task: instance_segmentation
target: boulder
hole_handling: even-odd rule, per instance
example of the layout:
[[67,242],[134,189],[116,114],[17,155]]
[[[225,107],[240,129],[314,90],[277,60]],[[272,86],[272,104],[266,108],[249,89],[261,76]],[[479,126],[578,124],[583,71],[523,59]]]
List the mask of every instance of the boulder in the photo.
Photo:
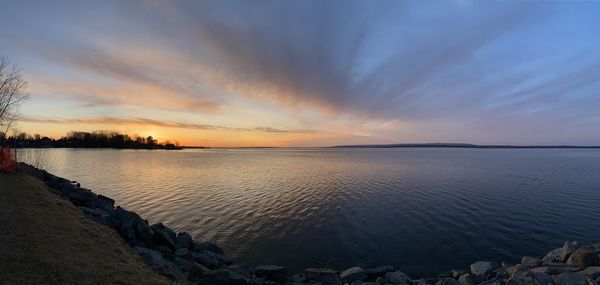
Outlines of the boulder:
[[465,270],[451,270],[450,274],[452,278],[457,279],[462,275],[466,273],[469,273]]
[[110,213],[110,212],[114,211],[114,205],[115,201],[112,199],[108,197],[101,195],[97,195],[95,198],[94,202],[94,206],[97,208],[102,209]]
[[305,277],[304,273],[298,273],[300,274],[295,274],[290,277],[289,279],[290,283],[295,284],[300,284],[305,283],[306,280]]
[[261,278],[266,278],[266,279],[274,281],[283,283],[287,281],[287,270],[285,267],[274,265],[259,265],[261,266],[257,266],[254,270],[256,277]]
[[190,253],[190,251],[188,249],[184,248],[177,248],[175,251],[175,256],[184,258],[188,256]]
[[588,278],[593,279],[600,277],[600,266],[592,266],[584,269],[583,272]]
[[173,261],[175,257],[175,255],[173,251],[169,248],[164,246],[156,246],[154,249],[159,252],[160,252],[163,257],[168,260]]
[[235,264],[237,265],[232,265],[228,267],[231,270],[239,274],[243,277],[250,280],[254,275],[254,269],[251,267],[247,265],[239,264]]
[[193,244],[193,240],[191,236],[187,233],[185,232],[181,232],[177,234],[175,242],[175,247],[178,248],[182,248],[191,249],[191,248]]
[[562,273],[557,275],[553,275],[552,278],[554,282],[554,284],[567,285],[586,285],[588,284],[587,279],[584,273],[582,272],[564,272]]
[[449,278],[442,278],[444,279],[440,279],[434,284],[437,285],[460,285],[461,283],[456,280],[457,279]]
[[198,252],[192,252],[192,256],[193,260],[204,266],[205,266],[210,269],[215,269],[219,268],[221,264],[218,259],[211,255],[205,252],[200,253]]
[[557,248],[547,253],[542,259],[542,261],[544,265],[553,264],[557,262],[563,262],[560,257],[561,255],[562,248]]
[[152,231],[153,229],[154,235],[154,240],[156,240],[156,243],[160,245],[165,246],[171,249],[175,249],[175,242],[171,235],[163,228],[152,226],[151,227]]
[[176,281],[179,284],[189,284],[185,275],[176,265],[169,261],[165,260],[159,252],[147,248],[139,247],[133,248],[139,253],[147,264],[156,272],[169,278]]
[[154,232],[148,225],[147,221],[143,220],[138,223],[135,228],[136,236],[149,247],[155,247],[157,243],[154,237]]
[[529,268],[537,267],[537,266],[541,265],[542,261],[541,259],[531,257],[527,256],[524,256],[521,260],[521,264]]
[[470,265],[470,269],[471,273],[475,275],[482,276],[498,267],[494,263],[487,261],[479,261]]
[[244,285],[248,284],[248,280],[244,278],[239,274],[231,270],[227,269],[218,269],[220,270],[215,270],[207,272],[201,280],[201,284],[206,285]]
[[133,212],[125,210],[118,206],[115,210],[113,214],[115,218],[119,221],[120,225],[119,230],[122,236],[126,237],[127,239],[131,239],[135,238],[135,228],[137,224],[143,221],[141,217],[137,214]]
[[95,199],[95,194],[91,192],[81,190],[68,193],[67,195],[74,205],[80,206],[84,206],[92,208],[94,207],[93,202]]
[[318,282],[324,285],[341,285],[342,283],[336,272],[334,270],[326,268],[307,268],[304,273],[305,278],[307,281]]
[[210,271],[211,270],[195,262],[179,257],[175,257],[173,263],[184,272],[188,272],[188,279],[193,280],[200,280],[204,275],[206,273]]
[[391,272],[387,272],[385,276],[385,280],[387,283],[396,284],[412,284],[412,279],[409,277],[403,272],[399,270],[398,270]]
[[375,279],[378,277],[386,276],[384,275],[387,274],[385,273],[394,271],[394,268],[395,267],[387,265],[389,266],[380,266],[372,268],[367,269],[366,272],[369,279]]
[[596,266],[600,265],[600,256],[599,258],[600,250],[593,246],[582,246],[574,251],[570,256],[566,262],[568,265],[575,266],[582,268],[590,266]]
[[224,250],[214,243],[209,241],[208,241],[197,244],[196,243],[193,247],[193,251],[202,252],[207,251],[209,251],[222,255],[224,254]]
[[561,249],[559,259],[560,262],[566,262],[570,256],[575,250],[575,248],[571,242],[567,241],[566,241]]
[[536,272],[528,270],[519,271],[512,275],[507,284],[510,285],[553,285],[553,281],[550,276],[542,272]]
[[475,285],[480,283],[481,282],[481,278],[477,275],[469,273],[465,273],[458,278],[458,282],[463,285]]
[[559,274],[563,272],[572,272],[579,271],[579,267],[565,266],[542,266],[544,267],[539,267],[531,269],[531,271],[538,272],[542,272],[548,274],[554,275],[555,274]]
[[362,281],[367,278],[367,275],[365,271],[362,267],[353,267],[343,271],[340,273],[340,277],[344,282],[351,283],[357,280]]

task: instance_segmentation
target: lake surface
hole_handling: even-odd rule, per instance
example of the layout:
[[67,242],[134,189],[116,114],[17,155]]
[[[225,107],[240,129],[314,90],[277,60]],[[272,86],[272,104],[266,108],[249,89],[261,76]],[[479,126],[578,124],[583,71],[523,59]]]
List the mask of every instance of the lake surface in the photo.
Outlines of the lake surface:
[[541,255],[569,240],[600,242],[600,150],[568,149],[479,149],[409,148],[405,149],[221,149],[173,151],[53,149],[42,150],[52,162],[51,172],[80,182],[84,187],[113,198],[126,209],[136,211],[152,223],[161,221],[176,230],[190,232],[196,240],[212,240],[220,244],[234,261],[251,265],[268,264],[284,265],[294,271],[323,266],[340,269],[355,265],[370,266],[391,264],[414,276],[432,275],[455,268],[465,268],[476,260],[515,261],[524,255]]

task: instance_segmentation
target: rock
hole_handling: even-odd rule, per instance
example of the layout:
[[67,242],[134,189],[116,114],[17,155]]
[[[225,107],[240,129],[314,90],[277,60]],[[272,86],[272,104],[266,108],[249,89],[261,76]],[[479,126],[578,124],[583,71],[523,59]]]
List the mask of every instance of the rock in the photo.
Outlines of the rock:
[[112,199],[108,197],[101,195],[97,195],[95,200],[93,204],[97,208],[102,209],[110,213],[114,211],[114,205],[115,201]]
[[193,240],[191,236],[187,233],[185,232],[181,232],[177,234],[175,242],[175,247],[178,248],[182,248],[191,249],[193,244]]
[[254,276],[254,272],[253,268],[247,265],[239,264],[235,264],[237,265],[232,265],[228,267],[231,270],[239,274],[243,277],[250,280]]
[[257,266],[254,270],[256,277],[269,279],[270,280],[283,283],[287,281],[287,269],[284,267],[276,265],[259,265],[261,266]]
[[521,260],[521,264],[529,268],[537,267],[537,266],[541,265],[542,261],[541,259],[531,257],[527,256],[524,256]]
[[227,269],[220,269],[218,270],[210,271],[206,273],[202,279],[201,284],[206,285],[245,285],[249,282],[239,274],[231,270]]
[[207,241],[208,242],[204,242],[197,244],[196,243],[193,247],[193,251],[202,252],[206,251],[210,251],[218,254],[223,255],[224,253],[223,249],[221,248],[213,242]]
[[391,272],[394,271],[394,267],[389,265],[387,266],[379,266],[374,268],[370,268],[366,270],[367,277],[370,279],[375,279],[378,277],[384,277],[387,272]]
[[79,208],[82,210],[85,215],[91,218],[94,218],[108,215],[107,213],[101,210],[98,210],[86,207],[80,206]]
[[582,272],[588,277],[588,278],[593,279],[600,277],[600,266],[593,266],[585,268]]
[[559,274],[563,272],[572,272],[579,271],[579,267],[565,266],[545,266],[543,267],[539,267],[531,269],[531,271],[538,272],[542,272],[548,274],[554,275],[555,274]]
[[187,284],[189,283],[184,273],[174,264],[169,261],[165,260],[159,252],[147,248],[139,247],[135,247],[135,249],[142,257],[147,264],[154,270],[160,274],[165,276],[173,280],[177,281],[178,284]]
[[133,212],[125,210],[118,206],[115,210],[113,215],[116,217],[120,224],[119,231],[121,235],[127,239],[135,239],[135,228],[138,223],[142,222],[142,218],[137,214]]
[[362,281],[367,278],[367,275],[365,271],[362,267],[352,267],[341,272],[340,274],[340,278],[345,282],[352,283],[352,282],[357,280]]
[[600,258],[598,255],[600,254],[600,250],[593,246],[582,246],[574,251],[568,259],[566,263],[572,266],[576,266],[582,268],[590,266],[595,266],[600,265]]
[[95,198],[95,194],[91,192],[85,191],[80,191],[82,190],[79,191],[71,192],[67,194],[68,198],[72,201],[72,203],[78,206],[94,207],[93,206],[93,201]]
[[136,235],[140,240],[150,247],[152,247],[156,246],[157,242],[154,238],[154,232],[148,225],[147,221],[143,220],[145,221],[142,221],[137,224],[135,229]]
[[528,270],[520,271],[512,275],[507,284],[510,285],[553,285],[553,281],[551,277],[544,273],[540,272],[536,272]]
[[290,277],[289,280],[292,283],[305,283],[305,275],[302,273],[298,273],[300,274],[295,274]]
[[553,276],[554,284],[567,285],[586,285],[588,284],[587,279],[584,273],[582,272],[563,272],[563,273],[556,275]]
[[204,252],[200,253],[196,252],[192,252],[192,256],[193,260],[199,263],[204,266],[208,267],[210,269],[216,269],[220,267],[220,262],[213,256],[209,254]]
[[341,285],[342,283],[336,272],[331,269],[323,268],[307,268],[304,274],[307,281],[319,282],[323,285]]
[[559,259],[560,262],[566,262],[570,256],[575,250],[575,248],[571,242],[567,241],[566,241],[561,249]]
[[546,265],[551,264],[557,262],[563,262],[560,257],[561,255],[562,248],[557,248],[547,253],[542,259],[543,264]]
[[171,236],[168,232],[160,228],[155,227],[151,227],[154,233],[154,240],[156,240],[156,243],[167,247],[171,249],[175,249],[175,243]]
[[461,283],[456,280],[452,278],[443,278],[445,279],[441,279],[436,282],[435,285],[460,285]]
[[478,276],[470,273],[465,273],[458,278],[458,282],[463,285],[475,285],[480,283],[480,279],[482,279]]
[[190,251],[188,249],[184,248],[177,248],[175,251],[175,256],[181,257],[184,258],[190,254]]
[[494,263],[487,261],[479,261],[470,265],[470,269],[471,273],[475,275],[482,276],[489,272],[497,267]]
[[451,274],[452,278],[457,279],[462,275],[469,272],[465,271],[467,270],[452,270],[450,274]]
[[164,246],[156,246],[154,249],[159,252],[160,252],[163,257],[168,260],[173,261],[175,257],[175,255],[173,251],[169,248]]
[[409,277],[403,272],[399,270],[395,271],[386,273],[385,278],[385,279],[387,283],[396,284],[412,284],[412,279]]

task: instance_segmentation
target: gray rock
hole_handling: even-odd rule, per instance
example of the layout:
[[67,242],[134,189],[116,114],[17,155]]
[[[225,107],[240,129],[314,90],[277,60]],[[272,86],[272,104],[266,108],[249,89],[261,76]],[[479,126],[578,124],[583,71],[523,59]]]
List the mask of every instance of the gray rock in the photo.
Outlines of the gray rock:
[[563,273],[556,275],[552,276],[553,280],[554,280],[554,284],[567,285],[586,285],[588,284],[587,279],[584,273],[582,272],[563,272]]
[[239,274],[243,277],[250,280],[254,275],[254,271],[252,267],[246,265],[240,264],[235,264],[237,265],[232,265],[228,267],[231,270]]
[[571,242],[567,241],[566,241],[561,249],[559,259],[560,262],[566,262],[570,256],[575,250],[575,248]]
[[196,243],[193,247],[193,251],[202,252],[206,251],[210,251],[215,253],[223,255],[224,253],[223,249],[214,243],[209,241],[205,242],[204,242],[197,244]]
[[467,270],[452,270],[450,274],[451,274],[452,278],[457,279],[462,275],[469,272],[465,271]]
[[154,271],[171,279],[177,281],[178,284],[189,284],[185,275],[176,265],[169,261],[164,259],[160,253],[156,251],[147,248],[139,247],[133,248],[141,255],[144,260]]
[[178,248],[182,248],[191,249],[193,244],[193,240],[191,236],[187,233],[185,232],[181,232],[177,234],[175,242],[175,247]]
[[553,285],[553,281],[550,276],[542,272],[536,272],[528,270],[520,271],[512,275],[507,284],[510,285]]
[[458,278],[458,282],[463,285],[475,285],[480,283],[480,279],[482,279],[477,275],[476,275],[469,273],[465,273]]
[[331,269],[323,268],[307,268],[304,273],[306,280],[314,282],[319,282],[323,285],[341,285],[342,283],[336,272]]
[[365,271],[362,267],[352,267],[341,272],[340,274],[340,278],[345,282],[351,283],[357,280],[361,281],[367,278],[367,275]]
[[156,225],[152,225],[150,228],[153,230],[154,234],[154,238],[158,244],[168,247],[174,250],[175,248],[175,239],[171,233],[166,227],[162,226],[157,226],[163,224],[158,224]]
[[557,262],[562,262],[561,259],[561,254],[562,248],[557,248],[547,253],[542,259],[543,264],[546,265],[551,264]]
[[244,278],[239,274],[231,270],[227,269],[221,269],[212,271],[206,273],[202,279],[201,284],[206,285],[244,285],[248,284],[248,280]]
[[394,271],[386,273],[385,277],[385,281],[388,283],[395,284],[412,284],[412,279],[407,275],[403,272],[399,270]]
[[542,261],[541,259],[531,257],[527,256],[524,256],[521,260],[521,264],[529,268],[537,267],[537,266],[541,265]]
[[300,274],[295,274],[290,277],[289,280],[292,283],[304,283],[306,279],[303,273],[298,273]]
[[108,197],[99,194],[95,197],[94,206],[97,208],[102,209],[108,212],[113,212],[114,210],[114,205],[115,201],[112,199]]
[[175,251],[175,256],[184,258],[190,254],[190,251],[188,249],[184,248],[177,248]]
[[555,274],[559,274],[563,272],[572,272],[579,271],[579,267],[565,266],[542,266],[544,267],[539,267],[531,269],[531,271],[538,272],[542,272],[548,274],[554,275]]
[[135,228],[138,223],[142,222],[142,218],[137,214],[133,212],[125,210],[120,207],[116,207],[113,215],[120,223],[119,231],[121,235],[127,239],[135,239]]
[[366,272],[369,279],[375,279],[378,277],[386,276],[384,275],[387,274],[385,273],[394,271],[394,267],[389,265],[385,266],[380,266],[372,268],[367,269]]
[[68,198],[72,201],[72,203],[78,206],[94,207],[93,205],[93,201],[95,198],[95,194],[91,192],[87,191],[79,190],[80,191],[71,192],[67,194]]
[[588,278],[593,279],[600,277],[600,266],[592,266],[584,269],[583,272]]
[[136,226],[135,230],[136,234],[137,237],[148,246],[153,248],[156,244],[156,242],[154,238],[154,234],[153,230],[149,227],[147,221],[140,221]]
[[572,266],[576,266],[582,268],[590,266],[596,266],[600,265],[600,256],[599,258],[600,250],[593,246],[582,246],[574,251],[568,259],[566,263]]
[[166,259],[172,261],[175,259],[175,255],[173,251],[169,248],[164,246],[156,246],[154,249],[160,253]]
[[443,278],[445,279],[441,279],[436,282],[435,285],[460,285],[461,283],[456,280],[457,279],[449,278]]
[[487,261],[479,261],[470,265],[470,269],[471,273],[475,275],[482,276],[498,267],[494,263]]
[[221,264],[218,259],[213,256],[209,254],[204,252],[200,253],[196,252],[192,252],[192,256],[193,260],[199,263],[204,266],[208,267],[210,269],[215,269],[219,268]]
[[262,278],[266,278],[266,279],[278,282],[282,282],[282,283],[287,281],[287,269],[284,267],[276,265],[259,265],[261,266],[257,266],[254,270],[256,277]]

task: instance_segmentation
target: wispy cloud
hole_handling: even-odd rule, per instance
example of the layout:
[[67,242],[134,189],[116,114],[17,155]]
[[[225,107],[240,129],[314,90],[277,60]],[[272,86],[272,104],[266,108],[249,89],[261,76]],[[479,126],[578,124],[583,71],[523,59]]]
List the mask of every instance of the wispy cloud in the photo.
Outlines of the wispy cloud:
[[321,133],[324,132],[320,130],[302,129],[281,129],[269,127],[240,128],[206,124],[187,123],[171,121],[163,121],[145,118],[123,118],[111,117],[89,118],[68,118],[46,117],[22,116],[19,121],[33,123],[66,124],[81,124],[104,125],[128,125],[151,126],[170,128],[176,128],[194,130],[225,130],[234,131],[255,132],[283,134],[290,133],[300,134]]

